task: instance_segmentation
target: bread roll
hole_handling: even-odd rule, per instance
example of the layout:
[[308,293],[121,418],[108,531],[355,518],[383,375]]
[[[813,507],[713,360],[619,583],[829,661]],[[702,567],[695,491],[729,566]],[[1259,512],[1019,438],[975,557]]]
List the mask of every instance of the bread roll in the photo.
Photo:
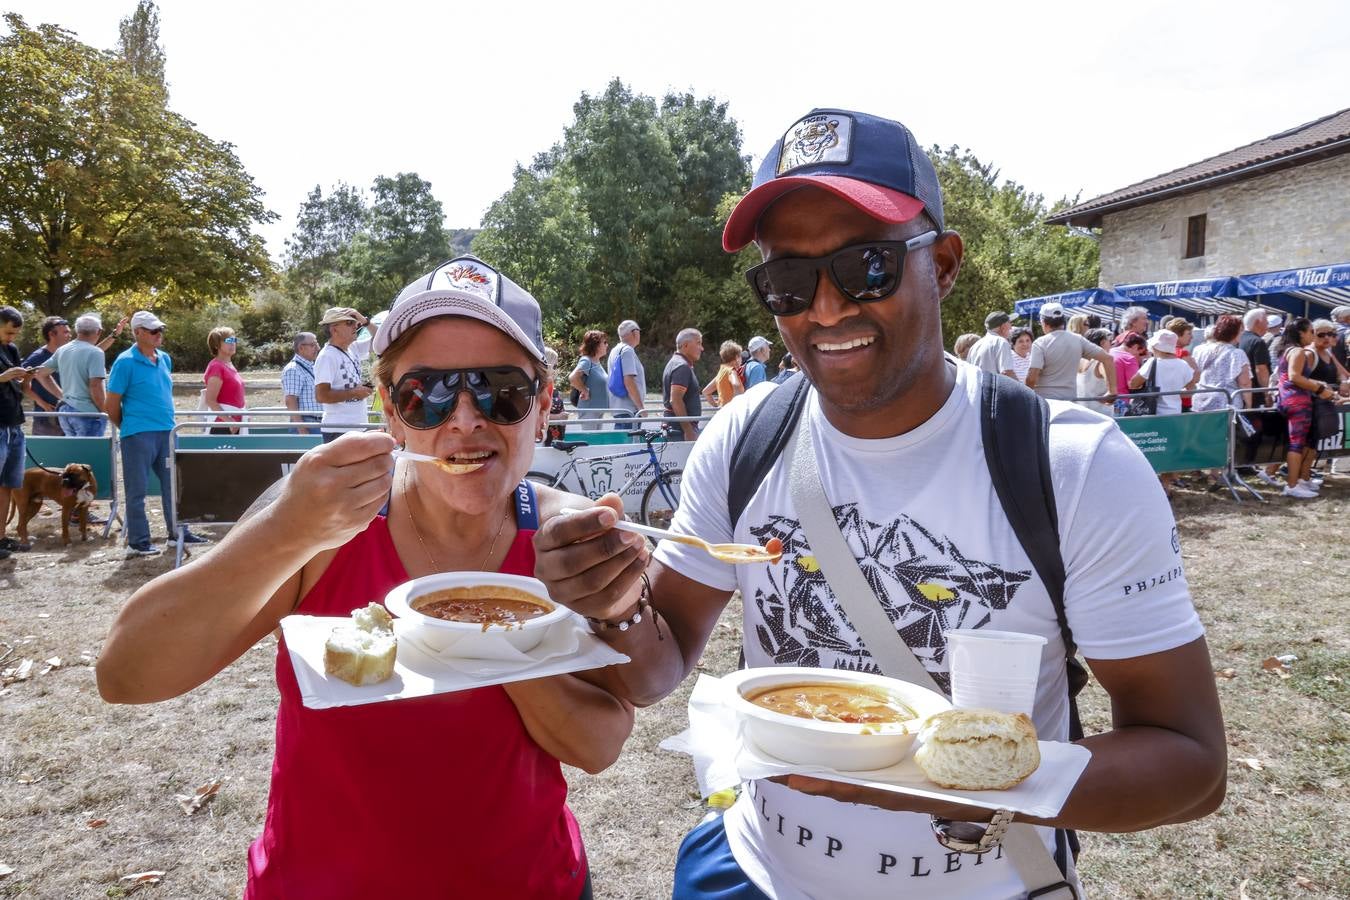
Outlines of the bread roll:
[[920,731],[921,748],[915,753],[915,761],[931,781],[945,788],[964,790],[1004,790],[1015,786],[1036,770],[1041,762],[1035,726],[1024,713],[1013,714],[981,709],[948,710],[931,716]]
[[325,645],[325,674],[358,686],[375,684],[392,677],[397,648],[390,615],[380,604],[372,603],[365,608],[353,611],[351,622],[335,626]]

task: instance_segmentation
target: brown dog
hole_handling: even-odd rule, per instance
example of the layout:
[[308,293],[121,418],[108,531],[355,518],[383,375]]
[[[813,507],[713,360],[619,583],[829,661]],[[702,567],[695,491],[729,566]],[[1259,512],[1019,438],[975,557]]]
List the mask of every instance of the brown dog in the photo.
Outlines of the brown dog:
[[97,493],[97,484],[90,465],[71,463],[58,472],[38,467],[30,468],[25,471],[22,487],[12,492],[12,499],[7,521],[11,521],[18,512],[18,537],[21,542],[28,543],[28,523],[41,509],[44,499],[50,499],[61,506],[62,545],[71,544],[69,527],[72,514],[78,515],[82,539],[87,541],[90,505]]

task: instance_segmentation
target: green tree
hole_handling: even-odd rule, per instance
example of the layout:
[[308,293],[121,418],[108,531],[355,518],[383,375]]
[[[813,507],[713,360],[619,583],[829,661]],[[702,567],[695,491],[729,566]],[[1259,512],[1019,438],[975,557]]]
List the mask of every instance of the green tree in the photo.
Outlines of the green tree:
[[512,187],[488,209],[474,251],[503,268],[541,299],[547,328],[573,342],[589,326],[612,330],[621,319],[636,318],[644,324],[644,344],[661,353],[679,328],[694,324],[710,331],[710,338],[746,336],[712,329],[707,315],[754,303],[730,256],[721,252],[719,206],[727,194],[741,194],[749,183],[749,159],[740,154],[741,134],[725,104],[687,94],[666,96],[661,102],[633,92],[617,78],[599,95],[582,94],[559,142],[516,171]]
[[[367,193],[341,182],[326,195],[317,185],[301,205],[292,236],[286,241],[285,270],[287,292],[300,312],[295,319],[314,325],[325,307],[348,304],[370,313],[388,306],[401,288],[455,252],[464,252],[474,232],[450,232],[445,228],[443,207],[433,194],[431,184],[415,173],[400,173],[392,177],[378,176]],[[451,250],[457,240],[461,250]]]
[[167,91],[165,76],[165,54],[159,44],[159,16],[156,4],[148,0],[139,0],[137,7],[131,16],[122,19],[119,24],[119,38],[117,52],[125,61],[136,76],[156,85],[163,91]]
[[339,269],[339,260],[349,244],[366,226],[369,214],[362,191],[344,183],[340,183],[326,196],[317,184],[302,203],[292,236],[286,240],[284,256],[286,293],[295,309],[292,318],[298,323],[313,327],[327,307],[338,305],[351,294],[350,281]]
[[[1092,238],[1071,234],[1064,227],[1048,225],[1043,220],[1049,213],[1042,196],[1031,192],[1016,182],[1005,180],[993,165],[981,162],[972,152],[954,146],[945,150],[935,146],[930,151],[942,189],[946,227],[961,233],[967,251],[958,281],[943,305],[944,336],[949,347],[961,333],[983,334],[983,317],[993,310],[1012,312],[1016,300],[1062,291],[1096,287],[1099,269],[1098,245]],[[1057,209],[1074,201],[1061,199],[1053,208]]]
[[374,181],[366,228],[349,241],[339,260],[339,269],[349,277],[355,295],[373,308],[385,308],[404,286],[446,258],[449,252],[450,240],[445,228],[443,206],[433,195],[430,183],[414,173],[400,173],[393,177],[378,176]]
[[68,316],[101,297],[153,290],[160,308],[240,293],[264,278],[271,265],[254,226],[275,218],[263,205],[260,191],[227,143],[213,141],[165,106],[164,92],[137,76],[116,57],[84,45],[63,29],[48,25],[31,28],[17,14],[5,16],[11,32],[0,39],[0,217],[0,295],[10,302],[29,301],[43,313]]

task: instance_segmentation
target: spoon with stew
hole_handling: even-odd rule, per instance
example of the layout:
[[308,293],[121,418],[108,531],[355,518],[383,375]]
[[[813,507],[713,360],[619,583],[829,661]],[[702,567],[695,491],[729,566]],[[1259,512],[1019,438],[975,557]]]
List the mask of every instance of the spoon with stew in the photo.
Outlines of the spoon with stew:
[[400,449],[391,450],[391,455],[396,459],[400,458],[416,462],[421,462],[434,464],[449,474],[466,474],[477,470],[482,467],[483,463],[457,463],[438,457]]
[[[668,540],[700,548],[704,550],[717,560],[728,564],[777,563],[781,557],[783,548],[781,540],[772,537],[764,546],[738,543],[711,543],[701,538],[630,522],[621,519],[613,526],[618,529],[640,534],[658,540]],[[568,513],[581,511],[572,507],[562,511]]]

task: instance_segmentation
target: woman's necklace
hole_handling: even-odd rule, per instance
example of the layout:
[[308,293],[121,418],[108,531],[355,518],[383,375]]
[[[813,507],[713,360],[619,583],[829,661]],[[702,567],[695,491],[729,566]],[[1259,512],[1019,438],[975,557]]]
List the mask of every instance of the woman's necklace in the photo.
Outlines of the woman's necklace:
[[[402,490],[408,517],[420,545],[434,572],[444,571],[441,566],[431,553],[421,531],[412,513],[407,487],[407,467],[403,471]],[[508,514],[503,516],[501,523],[489,546],[488,550],[478,568],[480,571],[484,570],[494,551],[496,544],[502,533],[509,515],[509,510]]]

